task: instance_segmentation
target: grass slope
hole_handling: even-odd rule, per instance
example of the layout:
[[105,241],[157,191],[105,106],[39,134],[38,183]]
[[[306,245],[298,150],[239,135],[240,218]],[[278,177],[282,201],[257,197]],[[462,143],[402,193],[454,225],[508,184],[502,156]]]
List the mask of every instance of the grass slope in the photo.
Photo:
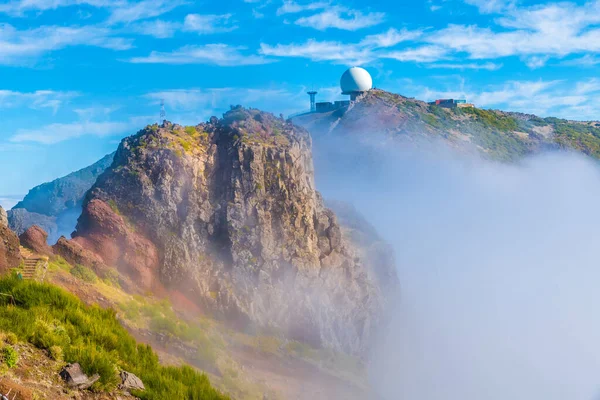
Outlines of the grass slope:
[[146,391],[134,393],[140,399],[196,399],[219,400],[228,398],[214,389],[206,376],[189,367],[165,367],[160,365],[157,357],[150,346],[139,344],[121,325],[117,319],[113,310],[84,304],[76,297],[59,288],[52,285],[19,280],[14,276],[0,277],[0,330],[14,333],[20,340],[27,341],[39,348],[55,352],[57,346],[61,348],[66,362],[79,362],[87,374],[99,373],[101,378],[92,389],[99,391],[111,391],[119,384],[118,370],[126,370],[134,373],[141,378],[146,387]]

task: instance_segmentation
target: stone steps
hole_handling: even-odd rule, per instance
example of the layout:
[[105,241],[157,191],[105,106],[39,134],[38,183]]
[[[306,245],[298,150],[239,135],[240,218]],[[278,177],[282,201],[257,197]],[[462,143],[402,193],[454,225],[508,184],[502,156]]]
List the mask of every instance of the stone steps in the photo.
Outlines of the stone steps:
[[35,254],[30,250],[21,246],[20,250],[23,261],[23,266],[20,271],[23,279],[30,280],[36,280],[43,281],[48,267],[48,258]]

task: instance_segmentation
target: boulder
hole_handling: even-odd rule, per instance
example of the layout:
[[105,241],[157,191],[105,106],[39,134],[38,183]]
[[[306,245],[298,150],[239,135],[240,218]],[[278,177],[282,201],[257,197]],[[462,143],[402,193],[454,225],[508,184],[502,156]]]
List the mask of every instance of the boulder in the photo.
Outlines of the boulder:
[[121,383],[119,386],[120,389],[128,391],[133,390],[145,390],[143,382],[135,375],[126,371],[123,371],[120,373]]
[[6,211],[0,206],[0,226],[8,226],[8,216]]
[[48,234],[40,227],[36,225],[33,225],[24,232],[19,238],[21,245],[36,252],[36,253],[49,256],[53,255],[53,251],[51,247],[47,243]]
[[4,273],[10,269],[19,266],[21,259],[19,238],[16,235],[9,227],[0,225],[0,273]]
[[72,364],[68,364],[60,371],[60,375],[65,381],[69,387],[78,389],[83,390],[90,388],[94,383],[100,379],[100,375],[96,374],[90,378],[83,372],[79,363]]

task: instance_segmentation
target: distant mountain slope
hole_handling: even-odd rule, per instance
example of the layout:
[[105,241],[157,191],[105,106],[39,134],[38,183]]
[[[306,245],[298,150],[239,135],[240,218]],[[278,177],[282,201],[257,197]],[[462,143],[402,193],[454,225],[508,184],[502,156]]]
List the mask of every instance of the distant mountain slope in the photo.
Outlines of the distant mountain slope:
[[114,157],[114,152],[104,157],[100,160],[90,166],[48,183],[42,184],[30,190],[23,200],[17,204],[14,208],[23,208],[29,211],[49,216],[56,216],[61,213],[78,205],[81,205],[82,199],[85,194],[95,182],[98,176],[111,165]]
[[8,212],[8,217],[11,228],[19,234],[23,232],[32,225],[37,224],[44,228],[49,234],[49,242],[54,243],[62,235],[69,236],[75,227],[77,219],[81,213],[81,206],[85,193],[92,187],[99,175],[103,173],[111,164],[114,157],[114,152],[104,157],[92,165],[53,181],[38,186],[30,190],[23,200],[18,203],[12,210]]
[[546,149],[569,148],[600,159],[600,122],[585,122],[569,121],[556,118],[542,118],[532,115],[474,108],[460,108],[448,109],[380,90],[372,90],[360,98],[346,111],[338,110],[325,113],[306,114],[293,118],[294,123],[306,127],[313,135],[326,134],[370,133],[381,132],[409,141],[440,138],[455,147],[469,150],[478,151],[488,158],[505,161],[516,160],[526,155]]

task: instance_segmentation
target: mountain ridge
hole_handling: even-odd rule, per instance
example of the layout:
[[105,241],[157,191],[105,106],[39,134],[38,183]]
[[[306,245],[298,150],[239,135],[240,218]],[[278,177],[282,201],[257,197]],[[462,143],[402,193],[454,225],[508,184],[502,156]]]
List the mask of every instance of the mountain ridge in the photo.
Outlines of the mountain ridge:
[[333,135],[364,134],[368,132],[384,133],[399,140],[411,141],[440,139],[456,148],[477,153],[489,159],[510,162],[547,150],[573,150],[600,159],[600,121],[570,121],[552,117],[543,118],[528,114],[476,108],[444,108],[411,98],[377,89],[373,89],[361,96],[345,110],[341,109],[323,113],[302,114],[291,119],[295,123],[306,128],[314,135]]

